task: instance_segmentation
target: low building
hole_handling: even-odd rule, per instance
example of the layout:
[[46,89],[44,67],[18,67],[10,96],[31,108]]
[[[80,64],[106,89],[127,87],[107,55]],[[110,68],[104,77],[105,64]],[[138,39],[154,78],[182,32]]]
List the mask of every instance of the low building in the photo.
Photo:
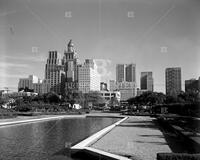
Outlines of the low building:
[[108,91],[107,84],[108,83],[102,82],[100,84],[100,90],[103,91]]
[[15,98],[19,97],[28,96],[37,95],[37,93],[31,92],[10,92],[12,93],[7,92],[3,92],[2,94],[2,98]]
[[18,90],[27,88],[31,90],[33,90],[33,92],[40,94],[42,94],[50,92],[51,88],[50,81],[51,80],[47,79],[42,80],[38,78],[39,77],[33,75],[29,75],[29,77],[27,78],[20,78],[19,81],[18,86]]
[[106,101],[110,101],[113,97],[116,97],[119,102],[120,102],[121,96],[119,91],[100,91],[100,92],[102,96]]
[[128,100],[128,99],[136,96],[136,83],[134,82],[129,82],[125,81],[121,82],[117,82],[112,80],[110,82],[110,90],[113,91],[119,91],[121,96],[121,101],[125,101]]
[[139,96],[148,91],[148,90],[141,89],[137,88],[137,96]]
[[27,78],[20,78],[19,81],[18,85],[18,89],[23,88],[33,89],[33,85],[34,83],[38,83],[39,82],[39,78],[38,77],[33,75],[29,75],[29,77]]

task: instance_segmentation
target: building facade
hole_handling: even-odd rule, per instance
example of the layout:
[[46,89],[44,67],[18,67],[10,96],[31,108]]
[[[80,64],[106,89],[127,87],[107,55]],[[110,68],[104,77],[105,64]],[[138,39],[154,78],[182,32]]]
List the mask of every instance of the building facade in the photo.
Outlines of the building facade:
[[119,82],[127,81],[128,82],[136,82],[136,65],[131,63],[132,64],[117,64],[116,67],[116,81]]
[[126,79],[124,79],[128,82],[136,82],[136,64],[127,64],[126,67]]
[[101,82],[100,85],[100,90],[103,91],[108,91],[107,83],[103,82]]
[[148,91],[146,90],[142,90],[138,88],[137,89],[137,96],[139,96],[146,92]]
[[33,86],[34,92],[40,94],[44,94],[50,92],[51,90],[50,80],[48,79],[43,79],[45,80],[41,80],[37,83],[34,83]]
[[185,92],[200,92],[200,76],[198,80],[195,79],[185,80]]
[[115,98],[119,101],[117,102],[120,102],[121,96],[119,91],[100,91],[102,97],[108,102],[109,101],[114,97],[117,97]]
[[33,85],[34,83],[38,83],[39,82],[39,78],[38,77],[33,75],[29,75],[29,77],[27,78],[20,78],[18,84],[18,90],[21,88],[25,89],[26,88],[30,89],[34,89]]
[[50,83],[50,90],[56,92],[57,94],[61,94],[65,91],[63,91],[64,86],[65,78],[64,66],[61,59],[61,55],[56,51],[49,51],[49,56],[47,60],[47,62],[45,66],[45,77],[46,81],[48,79]]
[[125,81],[121,82],[117,82],[113,80],[110,80],[110,91],[119,91],[121,96],[121,101],[125,101],[128,100],[128,99],[136,96],[136,83],[134,82],[127,82]]
[[151,72],[141,72],[140,85],[141,90],[152,91],[153,93],[153,73]]
[[166,88],[166,94],[169,95],[173,95],[171,96],[175,95],[175,96],[179,94],[181,91],[181,69],[180,67],[177,67],[173,68],[166,68],[165,72]]
[[125,70],[126,65],[124,64],[117,64],[116,67],[116,80],[117,82],[121,82],[125,81],[125,76],[126,68]]
[[27,78],[20,78],[19,81],[18,86],[18,90],[23,88],[23,89],[27,88],[33,90],[34,93],[42,94],[50,92],[50,88],[51,88],[50,84],[50,80],[42,80],[38,78],[39,77],[33,75],[29,75],[29,77]]
[[90,59],[86,59],[84,64],[79,66],[78,69],[78,90],[82,92],[83,93],[89,93],[91,91],[100,91],[100,76],[97,70],[97,67],[94,61],[95,60]]
[[67,46],[67,50],[65,50],[64,55],[65,55],[64,59],[65,71],[65,89],[66,91],[73,90],[78,90],[78,57],[77,53],[74,48],[74,43],[73,45],[72,40],[70,40]]

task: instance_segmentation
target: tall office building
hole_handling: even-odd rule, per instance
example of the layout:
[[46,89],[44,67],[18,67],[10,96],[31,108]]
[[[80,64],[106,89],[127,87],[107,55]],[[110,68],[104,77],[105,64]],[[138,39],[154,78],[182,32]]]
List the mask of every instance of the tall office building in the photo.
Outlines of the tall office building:
[[94,61],[95,60],[90,59],[86,59],[84,64],[78,67],[78,78],[79,76],[78,83],[78,87],[79,91],[82,91],[83,93],[87,93],[91,91],[100,91],[100,76],[97,70],[97,67]]
[[166,68],[165,72],[166,86],[166,94],[169,95],[175,96],[181,92],[181,69],[180,67],[177,67],[173,68]]
[[64,85],[65,77],[64,69],[64,65],[62,63],[61,59],[61,55],[56,51],[49,51],[49,58],[48,56],[47,62],[45,68],[45,79],[48,80],[49,80],[50,84],[51,91],[53,91],[57,93],[57,94],[61,94],[65,91],[63,89]]
[[132,63],[130,64],[117,64],[116,67],[116,82],[114,81],[110,81],[110,89],[111,91],[116,90],[120,91],[121,96],[121,100],[123,101],[135,96],[136,94],[136,65]]
[[73,45],[72,40],[70,40],[67,46],[67,51],[66,49],[64,53],[65,55],[64,59],[65,71],[66,80],[65,87],[66,91],[69,90],[77,90],[78,88],[78,57],[76,52],[74,48],[74,43]]
[[126,70],[126,65],[124,64],[117,64],[116,67],[116,80],[117,82],[121,82],[125,81],[125,80],[126,72],[125,74]]
[[126,79],[124,79],[128,82],[136,82],[136,65],[134,64],[127,64],[126,67]]
[[117,64],[116,67],[116,81],[119,82],[125,82],[123,81],[130,82],[136,82],[136,65],[134,64]]
[[152,72],[141,72],[140,85],[141,90],[152,91],[153,93],[153,76]]

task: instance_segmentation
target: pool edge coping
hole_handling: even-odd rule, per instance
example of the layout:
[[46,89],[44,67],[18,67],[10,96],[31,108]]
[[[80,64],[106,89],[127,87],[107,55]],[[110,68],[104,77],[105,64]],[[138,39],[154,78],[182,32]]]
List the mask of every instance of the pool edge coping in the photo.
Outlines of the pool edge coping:
[[32,123],[45,121],[52,120],[60,119],[69,118],[78,118],[87,117],[84,115],[59,115],[57,116],[47,117],[35,118],[31,119],[21,120],[6,122],[0,122],[0,127],[10,126],[14,125],[27,124]]
[[[124,116],[126,117],[122,117],[122,119],[109,126],[108,126],[97,132],[93,134],[87,138],[82,141],[71,147],[70,146],[70,150],[73,152],[71,153],[85,150],[87,152],[94,153],[92,154],[100,155],[112,158],[113,159],[126,160],[130,160],[129,158],[122,156],[111,153],[104,151],[91,147],[89,146],[94,143],[100,139],[109,132],[113,129],[118,125],[127,119],[128,119],[128,116]],[[115,118],[115,116],[112,117]],[[103,119],[103,116],[102,117]]]

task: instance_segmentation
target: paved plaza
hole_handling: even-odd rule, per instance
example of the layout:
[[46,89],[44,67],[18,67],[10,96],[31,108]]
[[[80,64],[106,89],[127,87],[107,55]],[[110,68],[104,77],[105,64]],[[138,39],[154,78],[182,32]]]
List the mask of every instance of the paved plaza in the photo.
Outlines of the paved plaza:
[[158,129],[157,125],[152,121],[155,119],[148,117],[129,117],[129,118],[118,126],[116,127],[95,143],[91,145],[91,147],[112,153],[128,157],[132,159],[141,160],[155,160],[156,158],[156,154],[159,152],[172,152],[167,143],[162,132]]

